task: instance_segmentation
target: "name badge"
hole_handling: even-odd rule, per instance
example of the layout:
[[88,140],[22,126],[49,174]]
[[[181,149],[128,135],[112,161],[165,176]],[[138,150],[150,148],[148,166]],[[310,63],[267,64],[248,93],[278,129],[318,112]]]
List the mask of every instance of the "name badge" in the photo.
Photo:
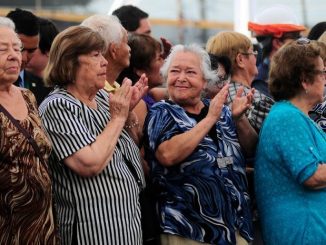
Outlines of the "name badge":
[[228,164],[229,165],[232,165],[233,163],[233,157],[229,156],[230,157],[218,157],[217,159],[217,163],[220,169],[221,168],[226,168]]

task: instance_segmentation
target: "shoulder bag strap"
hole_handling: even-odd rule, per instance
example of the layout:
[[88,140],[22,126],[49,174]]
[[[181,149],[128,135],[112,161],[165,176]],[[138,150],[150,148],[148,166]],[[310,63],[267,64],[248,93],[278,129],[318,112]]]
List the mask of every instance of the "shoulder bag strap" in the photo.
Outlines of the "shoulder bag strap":
[[42,156],[39,148],[36,142],[29,132],[24,128],[20,125],[20,123],[4,108],[0,103],[0,112],[3,112],[8,118],[18,129],[26,138],[28,141],[32,146],[36,154],[39,158],[41,162],[45,167],[47,166]]

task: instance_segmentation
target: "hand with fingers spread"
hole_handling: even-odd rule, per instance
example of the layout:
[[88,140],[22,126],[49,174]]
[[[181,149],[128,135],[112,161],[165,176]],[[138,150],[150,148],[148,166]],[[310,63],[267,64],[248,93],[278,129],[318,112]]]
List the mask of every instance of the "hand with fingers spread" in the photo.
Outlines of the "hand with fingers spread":
[[[134,86],[131,87],[132,92],[129,109],[130,111],[134,109],[134,108],[145,94],[147,93],[148,89],[148,79],[146,75],[147,74],[142,74],[141,76]],[[127,78],[124,79],[124,80],[125,81]]]
[[234,120],[238,120],[243,116],[244,116],[246,112],[250,107],[252,103],[253,99],[253,95],[255,91],[256,90],[252,88],[246,96],[244,93],[244,88],[242,87],[241,86],[237,92],[232,104],[232,116]]
[[228,90],[229,86],[227,83],[220,91],[220,92],[216,94],[214,98],[211,100],[207,117],[214,117],[216,120],[216,122],[219,118],[223,107],[226,100],[228,94]]
[[131,80],[126,78],[123,82],[121,87],[114,93],[109,93],[110,99],[110,108],[111,120],[117,119],[118,118],[126,120],[128,116],[129,112],[129,108],[132,94],[132,88],[131,84],[132,84]]

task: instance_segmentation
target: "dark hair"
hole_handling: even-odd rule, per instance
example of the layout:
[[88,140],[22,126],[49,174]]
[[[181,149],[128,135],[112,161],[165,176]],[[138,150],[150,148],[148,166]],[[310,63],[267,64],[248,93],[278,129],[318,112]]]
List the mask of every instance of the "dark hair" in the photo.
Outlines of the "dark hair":
[[320,22],[314,25],[311,29],[307,37],[308,39],[313,40],[318,40],[318,39],[326,30],[326,22],[324,21],[325,22]]
[[6,17],[10,18],[15,24],[17,34],[22,34],[28,36],[35,36],[39,34],[40,26],[38,17],[36,16],[31,12],[17,8],[14,10],[9,12]]
[[211,63],[211,69],[213,70],[217,70],[218,66],[218,63],[222,64],[224,68],[226,74],[230,75],[231,73],[231,63],[230,59],[226,56],[219,56],[209,53],[209,55]]
[[269,76],[269,89],[272,96],[274,97],[275,101],[286,100],[290,99],[294,97],[300,93],[303,89],[302,84],[303,80],[309,83],[313,83],[315,74],[314,72],[316,60],[320,54],[319,50],[316,45],[312,42],[305,44],[300,44],[296,41],[292,41],[282,46],[275,54],[272,59],[271,64]]
[[137,7],[132,5],[125,5],[113,11],[112,15],[116,15],[119,19],[124,28],[129,32],[133,32],[139,28],[140,24],[140,20],[145,19],[143,18],[148,18],[148,14]]
[[[260,46],[262,53],[262,57],[263,59],[269,56],[272,51],[273,47],[273,39],[275,39],[276,38],[272,36],[274,35],[267,35],[265,36],[257,36],[256,38]],[[280,38],[277,38],[283,41],[287,39],[291,39],[295,40],[301,37],[299,31],[296,31],[292,32],[284,32]]]
[[151,63],[156,57],[157,52],[161,52],[161,45],[159,41],[152,37],[148,35],[144,34],[130,34],[128,38],[128,44],[131,50],[130,53],[130,64],[128,68],[124,69],[117,80],[121,84],[123,80],[126,76],[127,77],[132,80],[134,84],[140,77],[135,73],[135,69],[142,70],[146,71],[151,69]]
[[39,48],[42,53],[45,54],[50,51],[51,46],[54,39],[59,32],[59,31],[53,22],[47,19],[41,18],[39,18],[40,28],[40,35]]
[[106,44],[105,42],[98,32],[84,26],[71,26],[58,34],[54,40],[50,50],[49,58],[48,63],[44,71],[44,80],[48,86],[52,86],[56,85],[63,86],[73,82],[75,80],[76,72],[79,67],[78,57],[84,54],[88,54],[93,51],[97,51],[98,50],[104,52],[106,48]]

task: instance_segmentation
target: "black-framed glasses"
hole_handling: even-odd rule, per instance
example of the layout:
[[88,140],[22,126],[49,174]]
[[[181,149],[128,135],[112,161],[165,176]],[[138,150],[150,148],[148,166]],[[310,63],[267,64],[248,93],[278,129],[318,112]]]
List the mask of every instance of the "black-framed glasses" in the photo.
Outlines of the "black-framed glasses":
[[258,55],[258,51],[252,51],[248,52],[241,52],[241,54],[246,55],[254,55],[256,58]]
[[302,37],[298,39],[297,38],[296,43],[300,45],[305,45],[310,44],[311,40],[310,42],[310,39],[303,37]]

